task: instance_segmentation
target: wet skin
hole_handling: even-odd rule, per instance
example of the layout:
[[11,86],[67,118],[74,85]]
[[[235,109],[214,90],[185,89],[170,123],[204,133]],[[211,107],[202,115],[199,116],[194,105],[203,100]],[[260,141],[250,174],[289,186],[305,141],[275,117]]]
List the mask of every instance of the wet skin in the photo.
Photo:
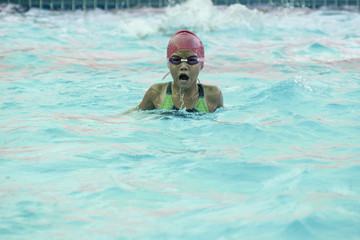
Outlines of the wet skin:
[[[190,65],[185,62],[181,62],[178,66],[169,62],[168,66],[173,79],[172,90],[172,96],[175,107],[182,109],[189,109],[194,108],[198,100],[199,95],[197,81],[201,68],[201,64],[200,62],[194,65]],[[167,83],[159,83],[151,86],[146,93],[138,108],[142,110],[151,110],[160,108],[165,98],[166,93]],[[203,84],[205,101],[210,112],[214,112],[218,108],[223,107],[223,99],[221,91],[218,87]],[[198,56],[193,51],[186,49],[181,49],[172,54],[172,56],[178,56],[184,59],[193,56]]]

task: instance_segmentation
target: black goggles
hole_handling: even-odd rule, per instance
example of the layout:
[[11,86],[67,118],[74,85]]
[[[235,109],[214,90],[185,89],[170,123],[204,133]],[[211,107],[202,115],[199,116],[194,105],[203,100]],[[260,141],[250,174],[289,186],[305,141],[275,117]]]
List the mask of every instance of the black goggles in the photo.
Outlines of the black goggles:
[[169,58],[169,62],[175,65],[178,65],[182,63],[182,62],[186,62],[189,65],[193,65],[197,64],[202,61],[202,60],[195,56],[191,56],[186,59],[182,59],[181,57],[177,56],[173,56]]

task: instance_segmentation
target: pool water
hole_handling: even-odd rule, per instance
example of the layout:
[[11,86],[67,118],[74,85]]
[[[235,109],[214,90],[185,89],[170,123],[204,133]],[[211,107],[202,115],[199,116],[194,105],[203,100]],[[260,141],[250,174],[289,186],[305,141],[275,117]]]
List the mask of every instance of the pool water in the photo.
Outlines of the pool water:
[[[34,9],[22,14],[15,14],[3,9],[0,15],[0,239],[262,239],[360,239],[360,27],[359,11],[319,10],[284,8],[256,10],[239,5],[216,7],[207,0],[194,0],[180,5],[158,9],[147,8],[106,12],[99,10],[84,12],[53,12]],[[208,115],[146,111],[123,114],[129,109],[138,105],[147,89],[154,83],[158,83],[167,72],[165,54],[168,40],[175,31],[185,28],[194,31],[204,41],[206,58],[205,67],[200,74],[200,82],[220,86],[224,97],[224,108]]]

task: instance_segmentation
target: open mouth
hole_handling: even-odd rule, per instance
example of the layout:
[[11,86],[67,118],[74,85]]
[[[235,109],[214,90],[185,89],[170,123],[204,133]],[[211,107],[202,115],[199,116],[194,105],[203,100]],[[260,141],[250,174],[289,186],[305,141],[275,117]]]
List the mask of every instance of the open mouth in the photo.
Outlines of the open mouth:
[[186,82],[189,78],[189,76],[187,74],[183,73],[179,75],[179,79],[181,82],[185,81]]

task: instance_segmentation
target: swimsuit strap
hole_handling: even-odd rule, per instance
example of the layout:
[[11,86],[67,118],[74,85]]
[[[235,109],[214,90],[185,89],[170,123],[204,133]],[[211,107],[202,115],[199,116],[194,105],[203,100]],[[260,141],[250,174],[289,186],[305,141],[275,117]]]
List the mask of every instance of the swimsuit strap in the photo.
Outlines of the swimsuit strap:
[[172,88],[172,82],[168,82],[168,84],[166,92],[167,95],[172,95],[172,91],[171,86]]
[[204,96],[204,90],[202,84],[199,83],[198,85],[199,93],[199,98],[203,98]]

